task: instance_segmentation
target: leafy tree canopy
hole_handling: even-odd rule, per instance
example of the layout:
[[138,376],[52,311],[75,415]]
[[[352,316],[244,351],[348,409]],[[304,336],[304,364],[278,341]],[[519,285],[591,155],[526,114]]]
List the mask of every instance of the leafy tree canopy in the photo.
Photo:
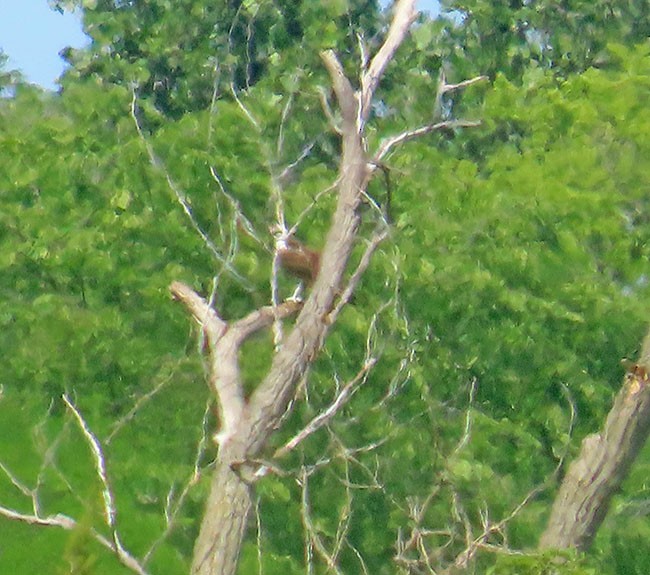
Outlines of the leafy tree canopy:
[[84,8],[84,30],[92,40],[88,48],[67,51],[66,58],[72,66],[67,78],[101,78],[102,82],[136,86],[142,98],[151,100],[159,112],[170,117],[178,117],[186,112],[206,109],[215,98],[230,90],[250,88],[268,73],[268,67],[279,59],[290,58],[304,68],[317,61],[318,49],[335,46],[351,49],[356,45],[355,31],[373,35],[378,24],[379,12],[376,0],[344,0],[335,2],[249,1],[210,2],[203,0],[151,0],[132,2],[114,0],[78,1],[56,2],[61,7],[79,6]]
[[[647,45],[631,46],[643,24],[643,12],[632,26],[633,3],[617,19],[578,4],[558,28],[548,23],[562,8],[551,4],[476,3],[453,6],[466,15],[454,24],[422,22],[386,79],[368,144],[433,117],[438,68],[448,61],[450,82],[473,69],[494,74],[490,87],[477,85],[446,103],[446,113],[483,120],[482,128],[462,133],[453,130],[402,147],[386,161],[394,222],[390,235],[311,375],[305,401],[298,402],[278,445],[332,400],[334,383],[353,378],[363,360],[366,340],[381,357],[379,366],[332,427],[338,440],[323,430],[281,464],[289,470],[327,455],[335,462],[311,481],[312,510],[323,538],[334,539],[347,504],[345,485],[363,486],[352,512],[350,539],[373,573],[393,573],[396,531],[412,525],[409,504],[439,490],[423,519],[429,528],[448,533],[434,541],[449,559],[464,546],[463,521],[479,526],[485,505],[500,519],[550,473],[571,444],[571,409],[577,410],[576,438],[598,427],[621,375],[620,358],[632,355],[643,331],[648,300],[648,190],[650,57]],[[161,511],[170,488],[191,475],[204,412],[206,426],[213,427],[198,352],[201,342],[166,293],[171,280],[182,279],[214,295],[223,317],[236,318],[270,299],[271,241],[268,228],[280,189],[292,224],[311,206],[299,228],[300,237],[318,248],[333,204],[325,191],[332,184],[338,147],[322,108],[327,82],[317,60],[317,48],[334,46],[354,64],[360,30],[370,46],[381,22],[376,3],[230,3],[225,11],[201,2],[83,2],[85,28],[94,40],[89,50],[68,54],[73,65],[58,96],[19,84],[12,97],[0,100],[0,270],[0,338],[5,371],[0,459],[23,478],[48,478],[45,502],[53,512],[74,510],[84,520],[74,536],[38,532],[43,565],[77,564],[80,572],[119,573],[121,568],[90,542],[84,529],[101,522],[91,459],[80,456],[82,442],[65,417],[60,394],[69,391],[107,447],[126,542],[136,554],[146,549],[164,526]],[[265,572],[304,573],[299,491],[293,479],[273,475],[259,484]],[[641,508],[648,462],[642,461],[591,559],[603,573],[642,572],[630,555],[649,557],[644,523],[633,515]],[[202,484],[189,496],[175,531],[153,556],[151,570],[160,574],[186,571],[201,505]],[[0,522],[10,555],[0,559],[34,572],[33,529]],[[551,495],[545,494],[511,525],[512,546],[534,548]],[[262,336],[245,347],[244,375],[252,385],[266,370],[273,344]],[[541,573],[549,558],[498,559],[485,555],[478,566],[495,572]],[[556,30],[544,61],[511,25],[525,17],[534,31]],[[144,393],[159,392],[124,428],[114,426]],[[575,30],[576,67],[554,56]],[[257,543],[252,537],[242,556],[242,573],[256,569]],[[378,443],[378,449],[356,453],[357,466],[340,456],[346,448]],[[26,505],[4,477],[0,502]],[[58,436],[55,463],[41,469],[41,454]],[[481,30],[494,21],[505,22],[493,44]],[[350,550],[341,559],[345,572],[358,570],[358,559]],[[607,44],[614,21],[629,45]],[[378,211],[368,205],[361,237],[367,236]],[[386,185],[378,179],[370,190],[379,204],[385,201]],[[491,59],[517,46],[519,62]],[[605,68],[586,68],[595,52],[604,54]],[[576,21],[591,17],[598,43]],[[457,450],[468,416],[472,422],[470,440]],[[51,415],[32,437],[29,429],[50,408]],[[567,573],[581,573],[583,559],[567,563]],[[142,117],[155,134],[135,129]],[[460,499],[465,515],[448,512]],[[288,295],[293,285],[284,277],[281,288]],[[439,36],[455,50],[441,51]]]

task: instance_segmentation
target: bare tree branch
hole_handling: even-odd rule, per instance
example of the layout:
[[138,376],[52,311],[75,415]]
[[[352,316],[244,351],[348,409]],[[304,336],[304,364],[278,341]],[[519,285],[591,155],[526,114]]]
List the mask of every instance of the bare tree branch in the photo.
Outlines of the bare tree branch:
[[247,316],[230,325],[230,331],[234,332],[233,336],[237,344],[240,344],[253,333],[269,326],[277,318],[284,319],[300,310],[302,306],[302,302],[292,300],[288,300],[277,306],[266,306],[254,311]]
[[191,489],[196,485],[199,480],[201,471],[200,466],[205,454],[208,444],[208,421],[212,405],[212,401],[208,401],[205,407],[202,425],[202,434],[196,449],[193,472],[183,487],[178,497],[174,501],[173,492],[173,488],[169,490],[165,508],[165,517],[166,523],[164,531],[159,536],[152,544],[142,559],[142,563],[146,566],[161,543],[167,539],[176,526],[176,520],[180,512]]
[[359,111],[361,121],[359,129],[368,117],[375,91],[387,66],[392,59],[397,49],[403,41],[410,27],[418,16],[415,8],[416,0],[397,0],[393,7],[393,17],[385,41],[372,59],[367,71],[362,74],[361,85],[361,100]]
[[352,129],[356,130],[356,120],[358,107],[356,100],[355,92],[349,80],[346,76],[343,67],[335,54],[332,50],[321,52],[321,58],[330,76],[343,118],[344,124],[342,128],[343,132]]
[[472,424],[471,413],[473,408],[474,400],[477,388],[477,381],[476,377],[473,377],[470,383],[470,387],[468,403],[466,411],[464,432],[462,436],[451,455],[452,457],[456,455],[466,446],[469,441],[471,433],[471,422]]
[[210,305],[190,287],[183,283],[176,281],[171,284],[170,289],[173,296],[184,304],[205,332],[209,339],[210,345],[215,345],[227,328],[226,323],[221,319]]
[[225,338],[228,326],[217,314],[209,304],[190,287],[180,282],[173,282],[170,287],[173,296],[184,304],[202,328],[207,337],[211,360],[209,371],[209,387],[216,395],[218,401],[221,429],[215,438],[221,446],[234,434],[235,428],[242,418],[245,405],[243,390],[240,379],[238,360],[238,344],[232,337]]
[[329,185],[324,189],[319,191],[313,198],[309,205],[298,215],[294,224],[286,233],[290,236],[296,233],[301,223],[311,210],[317,205],[321,198],[336,189],[339,184],[339,179],[337,178],[333,183]]
[[117,512],[111,487],[107,476],[105,460],[102,448],[100,442],[92,432],[81,414],[65,393],[63,394],[62,399],[75,418],[91,450],[98,478],[102,486],[102,496],[104,504],[104,511],[106,523],[111,532],[114,547],[119,558],[127,553],[122,545],[117,532]]
[[345,385],[332,403],[315,417],[299,432],[283,446],[275,451],[273,458],[280,458],[290,452],[309,436],[324,426],[330,421],[355,393],[358,388],[365,380],[369,372],[374,366],[377,360],[374,358],[370,358],[364,364],[356,376]]
[[33,500],[33,506],[35,513],[38,512],[39,505],[34,499],[35,494],[35,490],[28,487],[13,474],[13,473],[4,463],[0,462],[0,468],[5,474],[12,484],[15,487],[25,496]]
[[365,156],[361,139],[355,128],[357,103],[351,86],[333,52],[327,52],[321,55],[332,78],[343,114],[344,127],[343,152],[339,173],[339,193],[337,206],[322,256],[320,270],[307,300],[287,341],[275,356],[270,372],[251,397],[250,406],[252,442],[250,449],[252,455],[264,444],[276,422],[283,414],[300,380],[321,346],[329,326],[324,317],[330,312],[352,249],[360,217],[357,210],[367,175]]
[[[62,514],[57,514],[53,516],[42,517],[19,512],[4,506],[0,506],[0,515],[9,519],[18,521],[32,525],[51,527],[58,527],[70,531],[75,529],[78,524],[74,519]],[[93,538],[103,546],[116,554],[118,558],[123,565],[139,575],[149,575],[136,559],[123,549],[121,552],[116,548],[114,543],[93,529],[91,531]]]
[[325,89],[321,87],[318,91],[319,99],[321,107],[328,122],[331,128],[336,134],[341,135],[342,133],[341,127],[340,127],[336,117],[332,110],[329,102],[328,95]]
[[301,515],[303,524],[310,546],[313,546],[326,563],[328,568],[337,575],[343,575],[336,561],[336,557],[328,551],[324,543],[312,521],[311,516],[311,509],[309,501],[309,492],[308,488],[309,476],[307,469],[303,467],[299,482],[302,489],[301,506]]
[[[139,575],[147,575],[146,570],[137,560],[124,549],[117,534],[116,523],[116,509],[106,471],[105,462],[100,443],[88,426],[81,414],[65,394],[62,399],[72,413],[80,428],[90,448],[99,480],[102,486],[105,520],[111,532],[112,541],[100,534],[94,529],[89,530],[95,540],[108,549],[114,552],[120,563]],[[23,522],[32,525],[51,527],[57,527],[67,530],[74,530],[78,524],[75,520],[64,514],[41,516],[37,491],[28,488],[10,472],[4,464],[0,464],[0,468],[11,480],[12,484],[33,502],[34,514],[23,513],[4,506],[0,506],[0,515],[12,520]],[[50,460],[46,457],[44,465]]]
[[580,550],[588,549],[607,512],[612,498],[619,488],[650,434],[650,329],[644,339],[638,361],[630,366],[601,431],[588,436],[583,440],[579,456],[570,465],[554,502],[547,526],[540,540],[540,549],[557,549],[576,548]]
[[[498,532],[505,540],[507,525],[525,509],[531,501],[535,499],[538,495],[548,489],[558,475],[564,464],[564,460],[568,451],[568,442],[567,447],[557,463],[552,473],[540,484],[532,488],[508,514],[497,522],[489,522],[486,510],[483,526],[483,531],[470,542],[462,552],[457,555],[453,563],[453,567],[448,568],[445,572],[453,573],[456,568],[466,569],[479,550],[489,547],[491,551],[508,551],[505,546],[492,546],[487,543],[490,536]],[[576,414],[574,402],[565,386],[563,386],[563,390],[570,407],[570,419],[568,426],[567,435],[571,437],[575,423]],[[466,420],[466,430],[461,441],[453,453],[458,453],[461,444],[466,445],[469,439],[469,411]],[[472,402],[475,392],[475,382],[473,381],[470,391],[470,403]]]
[[234,222],[236,226],[241,228],[245,233],[259,244],[263,246],[263,242],[255,230],[252,222],[248,219],[244,213],[240,203],[232,194],[228,192],[221,177],[214,166],[210,165],[209,169],[211,176],[216,183],[221,193],[230,205],[233,213],[234,213]]
[[302,162],[309,157],[313,149],[316,144],[317,140],[314,140],[303,146],[301,151],[295,159],[285,166],[278,176],[278,182],[286,182],[289,178],[295,168]]
[[172,381],[174,375],[173,373],[161,381],[152,389],[137,399],[132,408],[122,417],[113,423],[111,431],[104,441],[105,445],[109,445],[113,439],[125,425],[132,421],[141,408],[155,396],[168,384]]
[[487,77],[489,76],[481,75],[460,82],[455,84],[448,84],[445,82],[442,83],[440,90],[443,94],[448,92],[462,89],[472,85],[479,82],[486,81],[490,78]]
[[411,130],[406,131],[386,139],[382,141],[372,161],[373,166],[378,166],[392,148],[419,137],[435,132],[449,129],[451,130],[466,127],[475,127],[481,125],[481,121],[461,120],[448,120],[425,125]]
[[348,281],[340,296],[339,300],[334,308],[330,313],[328,319],[329,323],[334,323],[343,308],[349,301],[370,264],[372,257],[379,246],[389,235],[389,230],[386,228],[376,232],[371,239],[357,267]]
[[[269,371],[244,404],[237,364],[237,352],[246,335],[268,324],[267,317],[276,317],[280,306],[275,285],[278,260],[274,258],[272,285],[273,304],[270,316],[259,310],[237,323],[231,324],[215,338],[216,344],[211,346],[211,385],[219,397],[222,410],[228,398],[235,397],[234,409],[222,412],[222,429],[233,432],[231,441],[221,442],[206,513],[196,542],[192,571],[197,575],[234,574],[248,515],[252,505],[250,486],[260,468],[255,462],[289,408],[298,388],[322,348],[331,325],[351,296],[377,247],[387,234],[387,230],[377,231],[341,296],[341,289],[361,222],[360,207],[374,170],[366,153],[364,127],[374,93],[385,70],[415,17],[415,0],[398,0],[394,8],[393,19],[383,44],[363,72],[360,91],[356,91],[334,51],[322,52],[321,58],[330,78],[340,111],[341,152],[337,179],[337,203],[320,258],[319,270],[311,284],[308,296],[289,334],[280,340],[280,330],[276,329],[276,348]],[[310,525],[305,471],[303,496],[305,525],[310,534],[306,544],[307,569],[311,571],[311,555],[314,550],[323,556],[329,568],[337,573],[336,558],[345,538],[345,513],[340,524],[342,537],[337,540],[334,554],[327,550],[319,536]],[[277,178],[273,178],[273,194],[278,228],[283,235],[287,234],[283,200]],[[336,411],[352,391],[353,386],[340,395],[324,418],[313,422],[313,430],[326,424],[327,418]],[[385,149],[432,130],[426,127],[417,132],[401,135]],[[208,315],[204,305],[193,302],[194,316],[201,324]],[[249,119],[260,129],[260,123],[249,115]],[[269,161],[269,170],[273,176],[273,164]],[[246,112],[243,102],[237,102]]]
[[149,141],[146,137],[143,131],[137,116],[137,96],[134,89],[132,96],[131,107],[131,115],[138,134],[144,146],[150,160],[151,165],[156,169],[162,172],[165,177],[169,187],[189,220],[192,227],[202,240],[216,261],[223,265],[225,269],[247,289],[252,289],[251,284],[233,268],[231,259],[225,258],[224,257],[207,233],[200,225],[194,215],[192,208],[185,195],[166,169],[162,160],[158,157]]
[[211,356],[211,365],[209,371],[209,386],[216,394],[219,404],[221,429],[216,438],[221,445],[233,435],[238,424],[242,421],[245,408],[244,393],[240,378],[238,352],[243,341],[254,332],[270,325],[276,319],[282,319],[296,312],[301,306],[301,302],[289,301],[276,307],[270,306],[261,308],[228,326],[199,294],[187,285],[176,281],[171,284],[170,289],[174,297],[183,303],[206,333]]
[[232,96],[233,96],[238,106],[245,116],[249,121],[254,128],[259,132],[261,131],[261,127],[260,122],[256,119],[252,113],[245,105],[239,97],[238,93],[235,87],[234,82],[231,82],[230,87]]

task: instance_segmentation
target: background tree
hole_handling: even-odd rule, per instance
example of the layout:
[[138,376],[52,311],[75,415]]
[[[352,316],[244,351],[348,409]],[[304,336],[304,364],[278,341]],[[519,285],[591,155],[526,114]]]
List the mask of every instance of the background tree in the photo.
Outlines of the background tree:
[[[92,39],[89,48],[66,51],[65,58],[72,67],[67,73],[68,79],[96,78],[103,82],[126,85],[137,84],[141,99],[151,101],[157,112],[175,119],[188,112],[207,109],[217,94],[234,90],[248,89],[268,74],[274,59],[300,50],[302,67],[316,63],[316,51],[305,54],[304,48],[324,41],[349,50],[356,44],[355,29],[374,36],[379,19],[377,0],[358,0],[328,3],[298,2],[243,2],[239,0],[214,4],[192,0],[173,2],[162,0],[148,0],[144,2],[121,2],[113,0],[102,0],[91,4],[73,0],[55,2],[60,7],[83,7],[84,32]],[[325,36],[316,37],[314,22],[326,22],[318,31]]]
[[623,42],[630,45],[645,41],[650,31],[650,14],[647,4],[638,0],[622,3],[603,1],[590,2],[582,0],[541,0],[530,2],[524,0],[491,2],[486,0],[456,1],[443,0],[442,5],[456,25],[446,27],[447,34],[436,34],[437,40],[454,63],[464,62],[469,68],[478,67],[491,76],[499,72],[504,73],[512,79],[520,79],[528,68],[537,66],[563,77],[584,71],[591,66],[603,66],[607,61],[607,42]]

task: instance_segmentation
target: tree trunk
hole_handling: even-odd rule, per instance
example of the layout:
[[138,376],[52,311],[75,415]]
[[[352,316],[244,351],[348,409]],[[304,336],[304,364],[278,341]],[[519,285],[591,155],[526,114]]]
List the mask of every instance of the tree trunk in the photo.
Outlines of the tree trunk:
[[612,498],[619,488],[643,446],[650,432],[650,332],[644,341],[639,362],[631,367],[626,375],[623,387],[617,396],[602,431],[585,438],[579,456],[570,466],[555,500],[547,527],[540,540],[540,549],[550,548],[561,549],[567,548],[588,549],[598,529],[605,517]]
[[195,544],[191,571],[192,575],[232,575],[236,573],[240,549],[246,528],[252,497],[251,488],[233,468],[237,459],[232,452],[221,454],[212,478],[210,493],[207,501],[199,535]]

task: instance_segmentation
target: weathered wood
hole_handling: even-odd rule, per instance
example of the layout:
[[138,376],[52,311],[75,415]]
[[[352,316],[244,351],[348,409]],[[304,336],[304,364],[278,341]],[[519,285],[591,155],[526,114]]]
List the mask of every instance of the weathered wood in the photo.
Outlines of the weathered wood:
[[612,498],[619,488],[647,439],[650,429],[650,331],[644,341],[638,362],[629,369],[622,388],[617,395],[601,432],[587,436],[583,441],[579,456],[570,466],[554,502],[548,523],[539,543],[540,549],[558,549],[575,548],[581,550],[587,550],[607,513]]
[[342,117],[339,129],[342,144],[337,183],[337,204],[315,276],[312,272],[307,279],[312,283],[309,295],[297,318],[293,328],[275,354],[268,373],[249,397],[245,399],[239,373],[238,351],[242,342],[251,332],[268,324],[263,320],[284,317],[277,314],[281,306],[273,309],[273,318],[258,311],[251,314],[252,321],[242,320],[223,329],[223,323],[199,298],[175,283],[171,290],[186,304],[197,321],[206,328],[211,353],[210,382],[219,400],[222,429],[219,434],[219,452],[209,498],[194,551],[192,575],[234,575],[251,504],[251,484],[255,469],[250,464],[260,453],[280,421],[294,395],[298,385],[321,349],[332,322],[332,316],[360,224],[359,207],[372,174],[364,143],[364,121],[370,111],[370,102],[383,73],[415,18],[415,0],[398,0],[394,7],[393,18],[384,43],[370,63],[360,92],[355,90],[334,52],[326,51],[320,55],[330,77]]
[[207,574],[232,575],[236,573],[238,561],[252,500],[251,487],[236,470],[234,453],[231,448],[225,448],[229,453],[220,453],[219,461],[212,477],[210,492],[206,505],[199,535],[195,543],[191,575],[203,575]]
[[[228,424],[220,445],[217,471],[213,480],[210,495],[194,552],[192,575],[234,575],[251,503],[250,487],[231,466],[255,458],[265,445],[293,397],[297,385],[322,346],[330,324],[326,317],[332,309],[354,244],[360,217],[357,209],[367,182],[367,164],[362,138],[356,128],[356,115],[350,108],[356,109],[357,101],[345,76],[333,78],[335,85],[350,87],[339,96],[341,108],[348,109],[348,118],[344,119],[342,153],[337,206],[323,252],[319,271],[309,296],[297,318],[295,325],[274,358],[268,374],[252,394],[236,421],[226,411],[226,407],[222,405],[223,420]],[[226,381],[220,376],[218,389],[227,390],[233,387],[241,389],[237,367]],[[230,359],[226,359],[225,364],[237,363],[237,344],[227,348]],[[226,347],[227,331],[215,345],[214,357],[219,357],[219,351]],[[213,364],[213,371],[222,372],[223,360]],[[220,401],[232,396],[222,391],[218,393]]]

